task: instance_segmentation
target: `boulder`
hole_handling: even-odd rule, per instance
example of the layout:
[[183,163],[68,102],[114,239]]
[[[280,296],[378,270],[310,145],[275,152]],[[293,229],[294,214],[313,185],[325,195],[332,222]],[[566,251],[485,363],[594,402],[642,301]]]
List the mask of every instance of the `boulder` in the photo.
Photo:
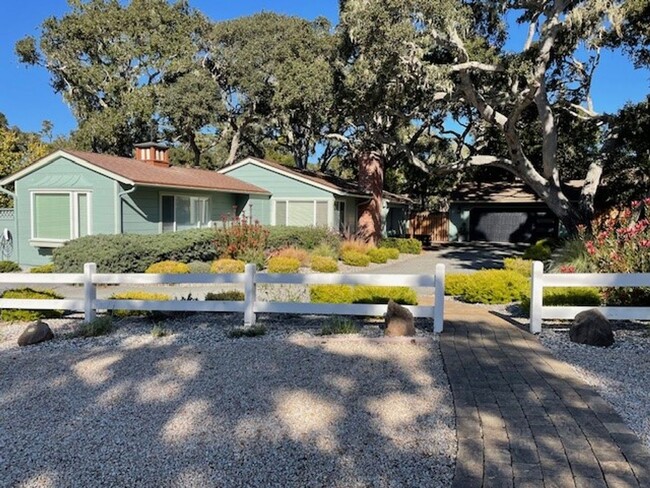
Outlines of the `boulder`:
[[27,328],[22,332],[17,341],[19,346],[26,346],[35,344],[53,339],[54,335],[48,324],[39,320],[38,321],[27,326]]
[[413,336],[416,334],[413,315],[409,310],[389,299],[387,310],[385,317],[384,336]]
[[569,336],[571,341],[577,343],[601,347],[608,347],[614,343],[614,337],[609,320],[597,309],[590,309],[576,315],[569,331]]

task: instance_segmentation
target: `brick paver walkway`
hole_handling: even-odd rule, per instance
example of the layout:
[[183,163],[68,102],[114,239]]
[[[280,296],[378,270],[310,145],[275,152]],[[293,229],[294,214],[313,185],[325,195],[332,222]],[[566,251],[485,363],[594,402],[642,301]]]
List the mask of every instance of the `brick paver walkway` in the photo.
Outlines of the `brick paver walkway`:
[[480,308],[450,303],[446,310],[445,330],[441,336],[441,349],[453,394],[457,421],[458,450],[455,476],[453,484],[454,488],[489,487],[542,487],[549,488],[650,487],[650,453],[609,404],[575,375],[567,364],[557,360],[533,336]]

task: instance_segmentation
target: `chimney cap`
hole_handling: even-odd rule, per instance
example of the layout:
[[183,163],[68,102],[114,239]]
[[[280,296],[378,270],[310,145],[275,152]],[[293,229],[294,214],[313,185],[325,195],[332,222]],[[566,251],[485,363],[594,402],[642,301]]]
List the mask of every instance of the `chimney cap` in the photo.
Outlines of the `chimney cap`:
[[168,147],[166,144],[153,141],[149,141],[147,142],[139,143],[134,145],[135,148],[152,148],[164,150],[168,149]]

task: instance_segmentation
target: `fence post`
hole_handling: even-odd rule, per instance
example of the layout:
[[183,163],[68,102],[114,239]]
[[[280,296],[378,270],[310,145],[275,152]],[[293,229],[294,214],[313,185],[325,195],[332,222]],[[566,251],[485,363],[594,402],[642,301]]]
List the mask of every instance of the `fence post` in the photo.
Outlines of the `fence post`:
[[244,323],[244,327],[254,326],[256,321],[256,316],[254,311],[254,307],[256,300],[256,285],[255,281],[256,269],[256,264],[250,263],[245,265],[245,277],[244,288],[245,300]]
[[541,333],[542,327],[543,288],[543,263],[539,261],[532,262],[531,281],[530,309],[529,311],[530,321],[529,331],[535,335]]
[[84,263],[84,321],[87,323],[92,322],[96,316],[95,311],[96,287],[93,281],[93,274],[96,273],[96,263]]
[[445,267],[443,263],[438,263],[435,268],[434,287],[435,302],[434,309],[434,332],[439,333],[443,331],[444,315]]

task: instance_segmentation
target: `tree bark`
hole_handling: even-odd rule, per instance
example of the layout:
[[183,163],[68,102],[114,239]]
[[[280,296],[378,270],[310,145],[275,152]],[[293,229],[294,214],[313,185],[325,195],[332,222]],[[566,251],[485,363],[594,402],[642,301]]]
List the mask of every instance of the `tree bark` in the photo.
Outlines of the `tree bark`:
[[358,181],[362,190],[368,192],[370,196],[369,200],[360,207],[360,211],[358,225],[358,233],[362,238],[368,242],[378,242],[382,236],[382,203],[384,176],[384,158],[378,151],[364,151],[359,154],[358,159]]

